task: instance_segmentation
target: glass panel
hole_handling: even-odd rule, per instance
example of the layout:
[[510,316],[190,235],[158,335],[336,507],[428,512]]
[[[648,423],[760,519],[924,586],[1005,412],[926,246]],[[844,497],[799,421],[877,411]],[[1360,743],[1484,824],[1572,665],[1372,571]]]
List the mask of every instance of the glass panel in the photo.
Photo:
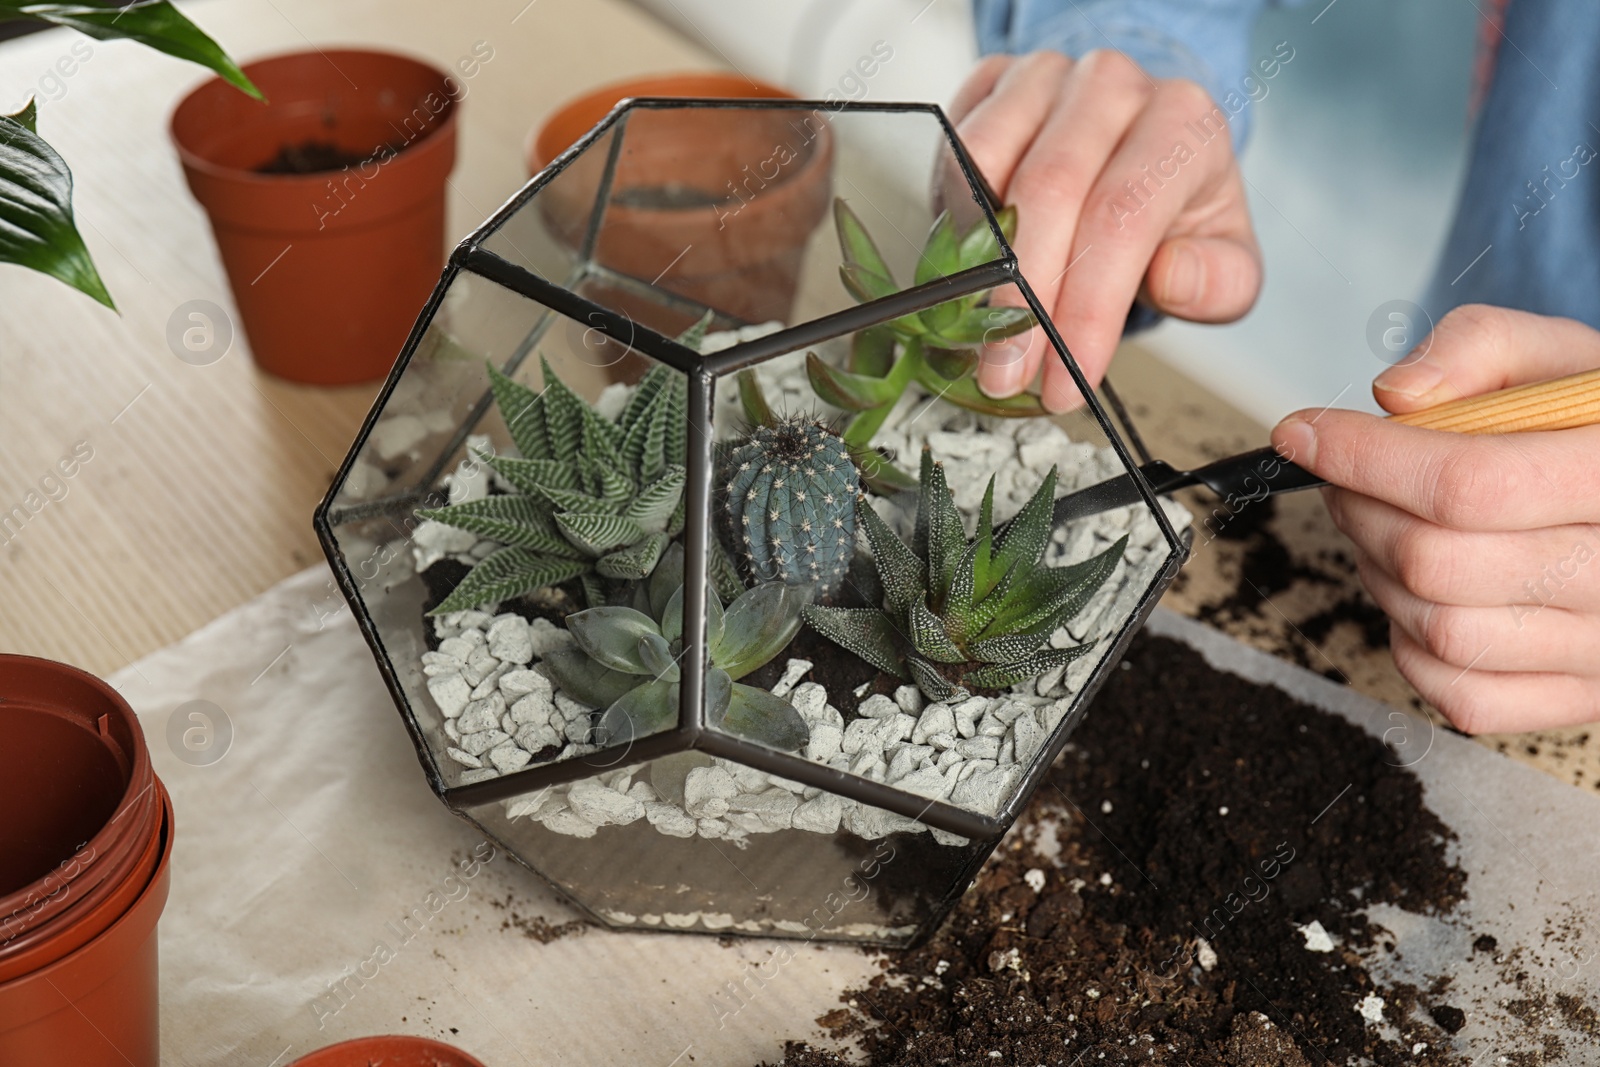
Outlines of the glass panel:
[[[413,450],[433,475],[410,492],[369,508],[333,510],[334,533],[446,785],[468,784],[543,762],[564,760],[676,726],[678,629],[667,572],[682,550],[668,547],[682,529],[686,425],[684,376],[643,360],[637,385],[617,381],[625,346],[481,279],[462,276],[375,424],[374,436],[401,417],[425,420],[438,434]],[[589,643],[580,646],[568,618],[607,604],[631,609],[620,621],[587,614]]]
[[[990,816],[1006,811],[1055,732],[1076,721],[1079,699],[1146,593],[1158,584],[1172,551],[1149,507],[1137,500],[1098,514],[1055,518],[1054,499],[1125,472],[1120,459],[1014,287],[1007,285],[763,363],[745,377],[720,380],[716,406],[718,530],[742,582],[738,602],[778,603],[772,585],[814,598],[794,639],[751,671],[739,651],[753,644],[759,613],[747,612],[738,631],[725,619],[721,646],[711,645],[708,669],[723,668],[735,679],[723,728],[858,775]],[[1070,413],[1050,418],[1033,394],[998,403],[978,392],[973,375],[981,352],[1003,359],[1011,342],[1023,358],[1052,363],[1051,387],[1071,396]],[[1175,528],[1188,526],[1188,514],[1175,501],[1167,507]]]
[[[584,281],[573,286],[598,303],[671,335],[711,308],[722,325],[804,322],[952,270],[956,248],[935,247],[933,258],[923,255],[932,221],[948,205],[963,232],[983,219],[936,117],[922,112],[887,113],[740,106],[635,108],[625,114],[615,169]],[[577,255],[586,239],[594,205],[602,196],[612,142],[608,136],[589,148],[508,220],[484,245],[509,259],[548,273],[545,259],[522,251],[537,246],[533,232]],[[841,283],[842,250],[835,219],[836,201],[869,233],[875,252],[857,247],[850,289]],[[962,267],[995,259],[997,249],[970,247]]]
[[961,892],[994,842],[968,842],[891,814],[699,753],[683,753],[470,809],[469,816],[551,882],[608,924],[621,927],[855,941],[901,947],[926,931]]

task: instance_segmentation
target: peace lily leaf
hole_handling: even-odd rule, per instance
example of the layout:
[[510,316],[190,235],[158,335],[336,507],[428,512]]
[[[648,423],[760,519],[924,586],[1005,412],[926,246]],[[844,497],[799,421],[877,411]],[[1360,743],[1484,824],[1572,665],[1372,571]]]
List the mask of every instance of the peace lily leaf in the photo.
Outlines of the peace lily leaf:
[[0,116],[0,262],[14,263],[44,273],[78,289],[114,311],[115,306],[76,227],[71,202],[73,182],[71,172],[59,154],[33,130],[34,119],[32,102],[15,117]]
[[199,64],[214,71],[230,84],[258,100],[265,100],[264,96],[220,46],[166,0],[136,0],[118,5],[100,5],[84,3],[27,3],[14,0],[0,0],[0,19],[23,18],[72,28],[98,40],[130,39],[172,56]]
[[37,107],[35,98],[30,97],[27,104],[19,111],[8,116],[4,116],[23,125],[31,132],[37,133]]

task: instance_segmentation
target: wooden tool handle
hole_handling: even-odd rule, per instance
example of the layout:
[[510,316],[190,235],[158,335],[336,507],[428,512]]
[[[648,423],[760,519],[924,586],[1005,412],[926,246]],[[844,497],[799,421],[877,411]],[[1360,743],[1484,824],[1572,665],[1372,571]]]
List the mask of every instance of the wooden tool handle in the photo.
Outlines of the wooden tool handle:
[[1447,403],[1412,413],[1390,416],[1389,421],[1424,428],[1470,434],[1493,434],[1574,428],[1600,423],[1600,368],[1561,378],[1506,389]]

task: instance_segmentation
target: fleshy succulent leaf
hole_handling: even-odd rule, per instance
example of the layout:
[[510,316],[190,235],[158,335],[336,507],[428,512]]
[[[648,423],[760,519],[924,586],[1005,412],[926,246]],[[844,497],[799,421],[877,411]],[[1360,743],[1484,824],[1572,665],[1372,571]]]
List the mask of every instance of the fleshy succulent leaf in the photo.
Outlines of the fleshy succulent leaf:
[[475,566],[445,599],[428,614],[435,615],[476,608],[489,603],[496,603],[579,576],[590,568],[587,562],[556,557],[519,547],[507,547],[490,554]]
[[636,687],[612,703],[602,717],[599,725],[601,742],[608,746],[626,744],[670,728],[676,723],[678,715],[678,684],[666,681],[650,681]]
[[1066,567],[1043,568],[1038,579],[1020,596],[994,619],[994,628],[1030,631],[1043,627],[1050,632],[1072,620],[1105,584],[1126,551],[1127,535],[1094,557]]
[[922,452],[919,502],[916,521],[917,541],[913,549],[927,561],[929,572],[928,583],[933,590],[947,589],[952,581],[957,563],[966,545],[965,532],[951,492],[948,487],[943,466],[933,461],[931,451],[925,448]]
[[973,349],[938,347],[933,338],[924,347],[924,359],[928,369],[943,383],[953,382],[972,374],[978,365],[978,355]]
[[722,623],[720,639],[709,643],[711,660],[736,680],[768,662],[792,641],[801,624],[801,615],[810,598],[809,587],[776,583],[766,583],[749,590],[727,607]]
[[901,470],[878,448],[865,448],[852,453],[852,457],[857,464],[863,483],[880,496],[891,496],[918,488],[918,482],[914,477]]
[[678,343],[695,351],[699,352],[709,329],[714,319],[715,313],[711,310],[706,310],[701,317],[676,338]]
[[900,678],[906,678],[906,668],[896,647],[897,630],[889,616],[877,608],[845,608],[826,606],[811,606],[804,611],[805,620],[822,635],[880,670]]
[[964,663],[969,657],[951,641],[946,632],[944,621],[919,601],[913,601],[908,607],[906,617],[910,642],[917,652],[931,660],[944,663]]
[[421,509],[417,513],[420,517],[472,532],[506,545],[536,550],[545,554],[571,559],[583,559],[585,555],[562,536],[543,502],[530,496],[501,495],[435,509]]
[[574,491],[580,490],[578,471],[573,465],[553,460],[531,460],[480,454],[479,458],[520,492],[527,494],[539,494],[546,488]]
[[1047,672],[1076,660],[1093,649],[1094,642],[1064,649],[1046,648],[1025,659],[1009,664],[994,664],[979,669],[967,675],[967,679],[971,684],[986,688],[1003,688]]
[[658,633],[647,633],[640,636],[638,643],[638,659],[652,672],[654,679],[674,682],[680,681],[680,672],[666,638]]
[[639,640],[648,633],[661,637],[661,630],[656,621],[631,608],[620,606],[601,606],[574,613],[567,617],[566,625],[579,647],[601,666],[635,675],[654,675],[654,671],[641,660],[639,654]]
[[1035,652],[1048,640],[1051,630],[1037,633],[1011,632],[973,642],[970,646],[971,659],[988,664],[1007,664],[1021,661]]
[[[1052,526],[1057,470],[1053,465],[1030,499],[1003,530],[994,545],[994,561],[990,575],[991,581],[995,581],[1016,565],[1030,570],[1038,565],[1049,542]],[[987,595],[990,588],[980,588],[981,595]]]
[[684,550],[680,544],[672,544],[664,552],[649,578],[647,601],[651,616],[659,620],[664,619],[669,603],[682,587],[684,579]]
[[[985,217],[980,216],[961,237],[958,248],[958,258],[963,268],[970,268],[997,259],[1000,253],[999,244]],[[1015,208],[1006,208],[1002,215],[1009,211],[1013,220],[1015,216]]]
[[619,515],[596,512],[558,512],[554,517],[555,523],[569,541],[592,556],[606,555],[620,547],[633,545],[645,537],[645,531],[638,523]]
[[959,243],[957,232],[949,211],[943,211],[933,222],[916,267],[914,282],[918,285],[957,273],[961,269]]
[[928,699],[935,701],[947,701],[959,695],[963,690],[949,681],[926,661],[914,656],[907,659],[907,663],[912,679]]
[[840,277],[847,291],[860,303],[866,303],[897,293],[898,289],[890,278],[857,265],[840,265]]
[[937,383],[919,377],[925,386],[940,395],[945,401],[980,414],[1010,418],[1022,418],[1041,417],[1051,414],[1036,395],[1029,393],[1020,393],[1011,397],[999,399],[989,397],[980,390],[972,376],[962,377],[953,381]]
[[734,682],[725,670],[713,666],[705,673],[703,701],[707,722],[714,726],[720,725],[724,719],[730,706]]
[[895,348],[895,335],[887,327],[873,326],[857,332],[852,339],[849,365],[848,369],[855,374],[877,377],[887,376],[894,362]]
[[570,463],[576,460],[582,446],[585,412],[590,410],[583,400],[555,375],[547,360],[541,356],[541,364],[544,386],[541,396],[549,448],[553,457]]
[[925,565],[888,526],[862,494],[857,498],[856,509],[859,523],[865,531],[884,590],[886,601],[894,613],[903,612],[907,603],[924,598],[927,587],[927,573]]
[[835,368],[812,352],[808,352],[806,359],[807,374],[813,390],[823,401],[836,407],[852,411],[862,411],[896,401],[901,390],[887,379],[857,374]]
[[[663,635],[670,641],[677,642],[683,640],[683,587],[680,585],[659,617]],[[712,651],[713,662],[717,659],[716,650],[723,638],[725,627],[725,613],[719,597],[710,590],[706,600],[707,628],[707,645]]]
[[504,374],[490,362],[488,366],[488,374],[496,406],[513,441],[524,458],[530,460],[555,459],[556,455],[552,448],[546,420],[546,411],[542,395],[532,390]]
[[566,694],[581,703],[597,708],[608,707],[623,695],[640,684],[640,676],[603,667],[579,649],[556,649],[549,652],[541,661],[557,686]]
[[836,198],[834,202],[834,219],[843,259],[846,266],[859,266],[881,276],[896,288],[891,272],[865,226],[843,198]]
[[663,531],[668,521],[677,508],[683,494],[687,472],[683,466],[669,466],[658,478],[638,489],[636,497],[623,509],[622,516],[637,523],[646,531]]
[[723,730],[745,739],[784,751],[795,751],[804,746],[810,738],[809,726],[794,707],[786,700],[759,688],[736,683],[732,685],[730,702],[725,714],[717,725]]
[[739,372],[736,379],[741,408],[744,417],[751,426],[769,426],[774,424],[777,419],[765,395],[759,380],[754,370],[746,369]]
[[595,570],[604,577],[626,581],[638,581],[649,575],[669,543],[669,538],[663,532],[647,535],[630,545],[604,555],[595,560]]
[[990,345],[1025,332],[1038,324],[1030,309],[1005,306],[975,307],[950,323],[937,329],[938,336],[958,346]]

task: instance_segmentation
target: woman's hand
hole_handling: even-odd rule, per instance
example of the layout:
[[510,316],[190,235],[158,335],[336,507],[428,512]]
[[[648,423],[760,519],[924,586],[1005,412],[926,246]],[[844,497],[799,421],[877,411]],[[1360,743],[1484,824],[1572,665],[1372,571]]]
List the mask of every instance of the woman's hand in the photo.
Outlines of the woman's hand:
[[[1197,322],[1235,320],[1253,306],[1263,274],[1225,116],[1201,86],[1188,80],[1154,80],[1122,53],[1096,50],[1075,61],[1059,53],[1042,51],[1023,56],[992,56],[980,63],[951,104],[951,115],[975,162],[1004,202],[1018,205],[1019,225],[1014,247],[1023,273],[1091,382],[1098,383],[1109,363],[1135,296],[1167,314]],[[979,387],[994,397],[1014,396],[1030,385],[1043,363],[1042,402],[1052,411],[1066,410],[1082,402],[1069,375],[1038,331],[985,350],[978,374]],[[997,295],[996,303],[1022,303],[1017,293]]]
[[[1600,719],[1600,427],[1489,436],[1467,436],[1409,427],[1348,410],[1292,414],[1272,432],[1280,452],[1338,487],[1323,490],[1333,521],[1357,544],[1362,581],[1390,618],[1393,655],[1403,675],[1458,728],[1469,733],[1523,731]],[[1425,356],[1383,372],[1373,386],[1378,403],[1392,413],[1409,412],[1485,392],[1600,367],[1600,333],[1578,322],[1483,306],[1464,306],[1448,314],[1419,349]]]

